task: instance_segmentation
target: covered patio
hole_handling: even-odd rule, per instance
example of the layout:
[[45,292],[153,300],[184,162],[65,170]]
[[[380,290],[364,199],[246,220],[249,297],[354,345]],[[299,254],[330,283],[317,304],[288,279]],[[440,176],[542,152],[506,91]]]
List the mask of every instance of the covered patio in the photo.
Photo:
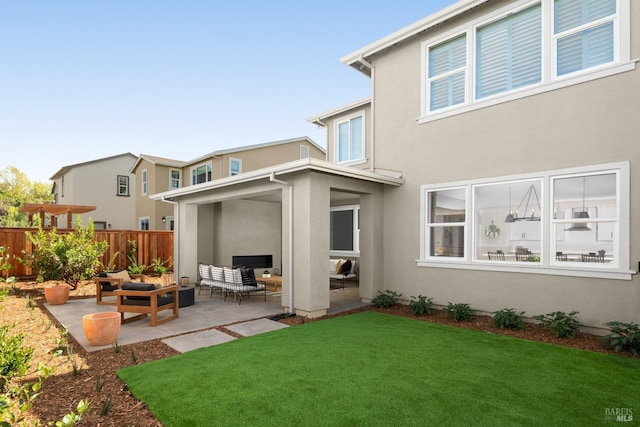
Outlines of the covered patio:
[[199,263],[233,266],[233,258],[238,255],[268,254],[273,256],[273,265],[282,271],[282,286],[281,307],[287,312],[307,317],[319,317],[328,313],[331,308],[329,275],[327,267],[331,256],[330,243],[330,209],[341,204],[359,205],[359,250],[356,255],[359,269],[358,299],[365,302],[370,301],[383,286],[381,269],[383,248],[382,222],[384,211],[383,190],[385,186],[400,186],[405,181],[401,178],[312,159],[303,159],[154,195],[150,199],[174,204],[175,234],[174,260],[179,275],[196,277]]

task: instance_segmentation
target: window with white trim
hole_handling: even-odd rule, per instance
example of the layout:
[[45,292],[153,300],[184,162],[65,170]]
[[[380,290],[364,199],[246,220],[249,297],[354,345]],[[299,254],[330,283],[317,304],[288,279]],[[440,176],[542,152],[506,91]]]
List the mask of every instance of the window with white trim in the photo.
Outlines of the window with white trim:
[[242,160],[237,158],[230,158],[229,161],[229,175],[232,176],[240,174],[242,171]]
[[347,163],[360,161],[364,159],[364,135],[365,131],[364,124],[364,111],[360,111],[347,118],[336,120],[336,152],[335,157],[337,163]]
[[502,102],[634,69],[636,63],[630,60],[630,0],[547,0],[533,1],[521,0],[458,27],[444,35],[423,42],[423,88],[421,122]]
[[141,193],[142,197],[147,195],[148,177],[147,169],[143,169],[142,171],[141,182]]
[[212,180],[212,161],[204,164],[196,166],[191,169],[192,181],[192,185],[208,182]]
[[177,169],[170,169],[169,172],[169,188],[170,190],[180,188],[181,186],[181,170]]
[[129,177],[124,175],[118,175],[117,178],[117,196],[128,196],[129,194]]
[[359,254],[359,213],[360,207],[357,205],[349,205],[336,207],[330,209],[330,253],[332,256],[355,255]]
[[629,162],[623,162],[505,177],[499,177],[444,184],[422,186],[422,231],[420,265],[427,266],[534,272],[550,274],[629,279],[629,201],[621,197],[630,192]]
[[147,217],[140,217],[139,220],[139,229],[142,230],[149,230],[150,228],[150,219],[147,215]]

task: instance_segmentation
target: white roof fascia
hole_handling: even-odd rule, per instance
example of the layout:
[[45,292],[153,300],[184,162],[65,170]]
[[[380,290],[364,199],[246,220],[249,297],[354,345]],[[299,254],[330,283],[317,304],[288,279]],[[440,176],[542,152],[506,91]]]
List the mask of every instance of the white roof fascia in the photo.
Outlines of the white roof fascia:
[[367,97],[362,99],[346,104],[316,115],[307,118],[306,121],[313,124],[323,127],[327,125],[323,121],[329,118],[350,110],[353,109],[364,106],[371,103],[371,97]]
[[351,53],[342,57],[340,60],[347,65],[351,66],[367,75],[370,75],[363,71],[360,65],[360,60],[368,58],[377,53],[385,49],[402,42],[419,33],[427,30],[468,11],[490,0],[461,0],[443,9],[397,31],[381,39]]
[[216,179],[206,183],[192,185],[169,191],[155,194],[147,196],[152,200],[159,201],[168,199],[169,200],[201,192],[269,178],[273,175],[279,176],[306,170],[328,173],[345,177],[365,180],[366,181],[390,185],[399,186],[404,183],[404,179],[371,172],[368,170],[362,170],[351,167],[341,166],[321,160],[310,158],[306,158],[261,169],[242,173],[238,175]]

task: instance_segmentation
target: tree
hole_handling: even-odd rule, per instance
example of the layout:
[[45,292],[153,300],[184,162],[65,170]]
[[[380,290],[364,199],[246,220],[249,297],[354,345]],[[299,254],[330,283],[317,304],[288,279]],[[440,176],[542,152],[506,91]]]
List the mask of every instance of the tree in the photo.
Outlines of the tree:
[[53,202],[53,196],[51,193],[51,184],[37,181],[31,182],[27,176],[15,167],[10,166],[0,171],[0,227],[27,227],[31,225],[28,222],[28,214],[24,212],[20,212],[20,209],[23,205],[31,203],[49,203]]

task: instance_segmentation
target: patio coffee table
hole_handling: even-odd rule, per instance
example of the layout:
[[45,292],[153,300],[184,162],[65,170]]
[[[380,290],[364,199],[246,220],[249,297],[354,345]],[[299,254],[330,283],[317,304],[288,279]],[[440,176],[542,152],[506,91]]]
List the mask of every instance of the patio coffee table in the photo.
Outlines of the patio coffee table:
[[190,285],[183,286],[181,285],[178,290],[179,296],[179,306],[180,308],[192,305],[195,303],[195,285],[189,284]]
[[263,283],[269,291],[277,291],[279,287],[281,291],[282,287],[282,276],[277,276],[265,277],[259,276],[261,277],[256,277],[256,282]]

